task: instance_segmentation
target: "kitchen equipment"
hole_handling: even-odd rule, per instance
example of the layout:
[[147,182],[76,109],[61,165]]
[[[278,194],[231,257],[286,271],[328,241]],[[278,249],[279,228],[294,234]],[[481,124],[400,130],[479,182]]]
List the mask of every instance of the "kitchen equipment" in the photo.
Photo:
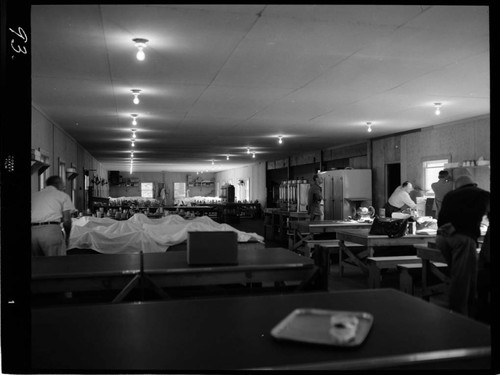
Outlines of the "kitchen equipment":
[[357,214],[357,220],[362,221],[370,221],[375,215],[375,209],[371,206],[367,207],[359,207],[356,212]]
[[370,169],[345,169],[343,170],[333,170],[319,173],[323,183],[322,187],[323,191],[325,220],[346,220],[349,216],[354,217],[359,207],[368,207],[372,205],[372,173]]

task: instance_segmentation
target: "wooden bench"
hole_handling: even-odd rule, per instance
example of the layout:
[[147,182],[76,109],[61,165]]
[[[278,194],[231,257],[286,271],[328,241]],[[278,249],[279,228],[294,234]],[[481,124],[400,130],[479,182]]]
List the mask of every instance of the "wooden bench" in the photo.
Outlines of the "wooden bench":
[[[321,247],[328,248],[331,255],[332,254],[338,254],[340,249],[339,240],[337,239],[326,239],[322,240],[308,240],[304,241],[304,242],[310,253],[312,248]],[[346,246],[353,247],[357,247],[364,246],[359,244],[351,242],[345,242]]]
[[[414,289],[415,281],[421,278],[422,263],[406,263],[404,264],[398,264],[397,268],[399,272],[399,280],[400,290],[406,293],[414,295]],[[432,262],[434,266],[443,269],[447,267],[447,263]]]
[[381,280],[381,270],[390,269],[396,269],[398,264],[404,264],[417,263],[421,264],[421,258],[412,255],[410,256],[400,256],[378,257],[367,257],[366,260],[368,267],[368,288],[379,288]]
[[287,231],[288,239],[288,246],[289,250],[294,251],[298,250],[304,243],[305,240],[310,240],[313,236],[314,235],[308,232],[299,232],[295,230],[289,230]]

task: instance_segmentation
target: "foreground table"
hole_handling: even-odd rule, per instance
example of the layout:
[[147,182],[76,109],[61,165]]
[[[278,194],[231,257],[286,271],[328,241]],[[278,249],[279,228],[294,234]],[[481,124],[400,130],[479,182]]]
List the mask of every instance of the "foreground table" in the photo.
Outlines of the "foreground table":
[[[161,253],[137,254],[119,254],[75,255],[63,257],[33,257],[32,262],[32,278],[31,287],[33,293],[45,293],[102,290],[121,290],[113,301],[120,302],[141,281],[146,280],[161,297],[168,297],[161,290],[167,287],[215,285],[228,284],[297,281],[307,284],[319,270],[314,264],[313,260],[298,255],[284,248],[248,248],[238,250],[239,265],[225,266],[188,266],[186,250]],[[322,289],[328,288],[323,284]]]
[[[373,257],[375,248],[379,246],[412,246],[416,244],[425,244],[436,236],[424,234],[405,235],[405,236],[397,238],[390,238],[386,235],[370,235],[369,233],[370,229],[339,229],[337,232],[337,238],[339,239],[340,249],[341,252],[346,254],[353,264],[358,266],[364,273],[368,274],[369,270],[363,259],[367,257]],[[366,246],[366,250],[358,253],[353,252],[344,244],[347,242],[351,242],[360,244]],[[340,267],[340,273],[343,274],[343,265],[341,262]]]
[[[455,368],[489,368],[491,359],[491,347],[490,330],[488,326],[419,299],[391,289],[381,289],[330,293],[324,292],[186,300],[33,309],[32,314],[32,370],[82,370],[187,371],[253,369],[332,369],[415,368]],[[296,308],[317,308],[333,310],[364,311],[373,315],[374,321],[368,336],[359,347],[345,348],[279,341],[270,335],[271,329]]]

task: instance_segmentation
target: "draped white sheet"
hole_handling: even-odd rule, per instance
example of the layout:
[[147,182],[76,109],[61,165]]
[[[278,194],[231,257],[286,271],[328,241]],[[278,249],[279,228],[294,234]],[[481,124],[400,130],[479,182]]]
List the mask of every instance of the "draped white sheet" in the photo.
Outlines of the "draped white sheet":
[[69,248],[91,249],[101,253],[135,253],[141,251],[145,253],[164,252],[171,246],[184,242],[187,238],[187,231],[233,231],[237,233],[239,242],[257,241],[262,243],[265,238],[255,233],[249,233],[240,231],[226,224],[219,224],[207,216],[199,217],[192,220],[186,220],[178,215],[169,215],[160,219],[150,219],[144,214],[137,213],[126,221],[118,221],[109,218],[83,217],[73,220]]

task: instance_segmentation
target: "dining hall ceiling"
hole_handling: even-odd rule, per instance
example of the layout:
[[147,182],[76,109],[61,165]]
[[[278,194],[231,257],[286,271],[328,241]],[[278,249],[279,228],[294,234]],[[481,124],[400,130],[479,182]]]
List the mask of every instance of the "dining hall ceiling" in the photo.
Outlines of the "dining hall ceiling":
[[[490,114],[489,9],[484,6],[351,5],[161,5],[33,5],[31,10],[32,76],[32,105],[69,134],[109,170],[129,171],[130,151],[134,149],[134,171],[220,171],[264,161],[278,160],[289,156],[483,115]],[[137,61],[133,38],[148,38],[144,61]],[[131,147],[132,113],[138,114],[135,148]],[[133,104],[131,89],[141,89],[140,104]],[[442,103],[440,116],[434,113],[435,102]],[[366,122],[371,122],[373,131],[368,133]],[[284,144],[277,144],[281,134]],[[246,151],[255,152],[255,159]]]

